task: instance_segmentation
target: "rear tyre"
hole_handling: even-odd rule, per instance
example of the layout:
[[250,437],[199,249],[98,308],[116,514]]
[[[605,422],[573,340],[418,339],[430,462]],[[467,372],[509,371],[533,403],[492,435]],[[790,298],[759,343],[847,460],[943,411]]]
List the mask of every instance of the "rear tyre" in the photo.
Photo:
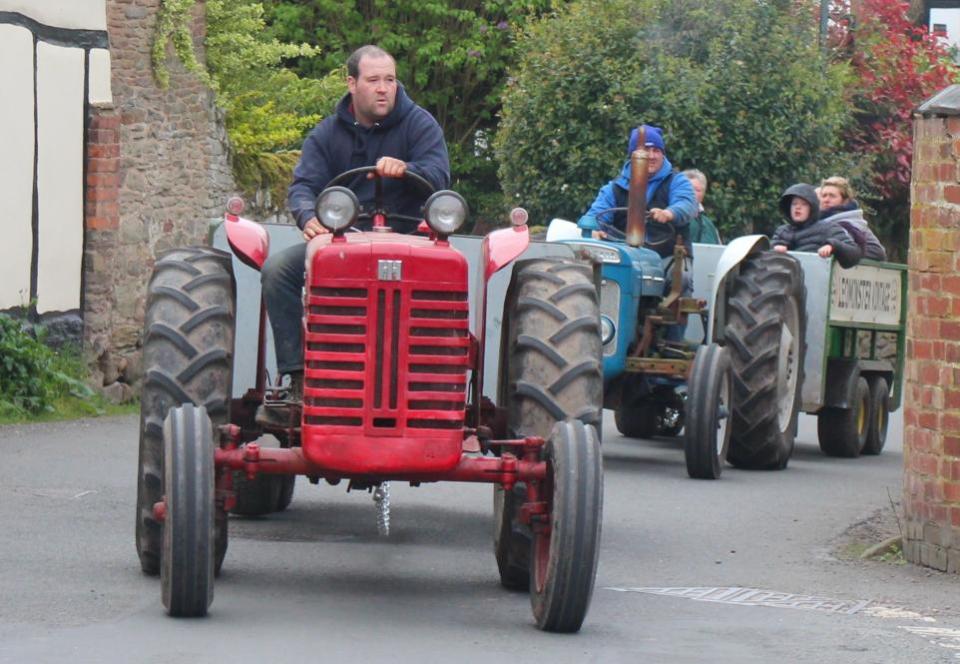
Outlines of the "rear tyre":
[[163,528],[161,570],[162,601],[169,615],[177,617],[197,617],[205,615],[213,599],[215,544],[215,508],[213,428],[205,409],[190,404],[169,410],[163,429],[164,447],[164,489],[166,512]]
[[557,424],[543,451],[547,467],[547,475],[544,485],[544,497],[550,509],[547,522],[535,523],[531,568],[531,604],[538,628],[551,632],[577,632],[580,628],[590,605],[598,561],[602,516],[603,481],[600,445],[593,427],[578,421],[565,421]]
[[[163,524],[154,517],[153,506],[163,497],[163,424],[169,410],[182,404],[203,405],[214,427],[228,423],[231,392],[235,320],[235,290],[230,254],[209,248],[196,247],[168,251],[156,261],[147,292],[143,352],[144,383],[142,392],[138,470],[136,545],[142,570],[149,574],[160,573]],[[218,571],[227,548],[227,519],[217,518],[217,563]]]
[[870,390],[866,379],[860,375],[856,381],[853,394],[850,401],[850,408],[827,407],[818,414],[818,437],[821,450],[829,456],[852,458],[858,457],[865,448],[870,427]]
[[[591,268],[583,263],[559,258],[545,258],[521,261],[516,264],[504,311],[504,328],[502,355],[508,362],[501,370],[499,403],[508,410],[508,427],[512,436],[537,436],[547,439],[558,421],[576,420],[600,428],[602,400],[601,339],[598,296]],[[503,585],[514,590],[529,586],[529,555],[532,539],[529,527],[517,521],[517,512],[525,500],[525,484],[515,485],[512,496],[505,496],[501,487],[494,488],[495,553]]]
[[796,259],[786,254],[765,252],[746,257],[732,282],[726,308],[727,321],[725,332],[733,376],[733,412],[728,460],[735,466],[751,469],[782,469],[786,467],[793,450],[799,412],[805,348],[805,289],[802,270]]
[[501,583],[508,590],[527,591],[529,587],[530,550],[532,539],[529,527],[519,522],[516,517],[519,509],[526,500],[525,484],[515,484],[509,492],[499,485],[494,485],[494,544]]
[[293,474],[288,476],[281,476],[281,486],[276,511],[280,512],[286,510],[291,503],[293,498],[296,478]]
[[282,481],[284,477],[275,475],[259,474],[251,480],[243,472],[233,471],[233,486],[236,497],[236,501],[231,513],[243,516],[261,516],[278,511],[283,486]]
[[889,421],[889,390],[887,380],[881,377],[875,377],[869,381],[870,395],[870,421],[866,443],[863,449],[863,454],[870,455],[879,455],[882,451],[886,440]]
[[732,391],[729,357],[725,348],[714,343],[698,348],[694,361],[688,391],[687,405],[689,413],[684,439],[686,466],[690,477],[700,479],[719,479],[723,465],[728,451],[730,427],[728,426]]
[[621,401],[620,406],[613,412],[617,429],[624,437],[650,439],[657,435],[660,429],[660,413],[662,406],[656,403],[642,399],[634,399],[627,401]]

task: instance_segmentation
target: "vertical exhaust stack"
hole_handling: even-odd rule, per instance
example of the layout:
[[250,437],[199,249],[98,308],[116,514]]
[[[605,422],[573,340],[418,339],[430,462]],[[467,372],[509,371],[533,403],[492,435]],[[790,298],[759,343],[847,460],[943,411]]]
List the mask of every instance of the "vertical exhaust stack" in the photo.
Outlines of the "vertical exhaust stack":
[[642,123],[638,129],[638,147],[631,155],[631,172],[626,231],[626,243],[633,247],[642,246],[645,238],[646,199],[646,193],[648,178],[647,166],[648,160],[645,137],[646,131]]

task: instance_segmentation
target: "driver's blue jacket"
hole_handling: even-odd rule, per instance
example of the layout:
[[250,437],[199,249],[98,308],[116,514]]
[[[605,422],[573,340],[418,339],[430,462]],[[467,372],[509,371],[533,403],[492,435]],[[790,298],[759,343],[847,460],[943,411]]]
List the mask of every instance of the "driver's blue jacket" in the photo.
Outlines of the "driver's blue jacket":
[[[300,159],[293,173],[293,181],[288,191],[288,207],[301,229],[315,215],[314,209],[317,196],[333,178],[351,169],[374,165],[380,157],[387,156],[406,161],[409,171],[423,177],[437,189],[447,189],[450,182],[449,157],[441,128],[433,116],[409,98],[402,85],[398,85],[395,107],[382,122],[367,128],[358,123],[352,112],[352,96],[348,93],[338,102],[335,114],[327,117],[315,126],[304,142]],[[429,193],[411,180],[383,178],[383,207],[389,212],[422,218],[421,208]],[[342,184],[352,189],[365,210],[370,210],[374,203],[374,182],[364,174]],[[405,232],[416,230],[416,222],[390,222],[396,231]],[[370,220],[361,220],[356,226],[361,229],[370,227]]]
[[[682,235],[690,220],[697,215],[699,209],[692,186],[685,176],[677,174],[669,184],[667,209],[671,210],[675,217],[673,224]],[[631,164],[629,158],[625,163],[619,176],[605,185],[600,189],[596,198],[587,211],[579,220],[578,226],[592,230],[599,229],[597,213],[617,206],[614,187],[618,187],[625,191],[629,191]],[[673,171],[673,166],[665,155],[663,164],[656,174],[648,179],[646,194],[646,201],[648,206],[662,181]],[[613,214],[604,214],[599,216],[599,221],[609,224],[613,222]]]

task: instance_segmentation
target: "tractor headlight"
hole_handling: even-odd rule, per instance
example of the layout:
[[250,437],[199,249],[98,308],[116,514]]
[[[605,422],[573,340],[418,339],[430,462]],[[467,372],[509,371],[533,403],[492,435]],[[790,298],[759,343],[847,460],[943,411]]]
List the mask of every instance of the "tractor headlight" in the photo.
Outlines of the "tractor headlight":
[[322,191],[317,200],[315,209],[317,218],[321,224],[331,232],[343,231],[351,226],[356,221],[359,211],[359,202],[356,195],[347,187],[333,186]]
[[606,345],[612,341],[616,334],[616,327],[612,319],[605,315],[601,315],[600,319],[601,327],[601,335],[602,345]]
[[612,264],[619,264],[621,261],[621,256],[619,250],[613,247],[609,247],[596,244],[586,243],[567,243],[576,251],[581,251],[591,257],[591,259],[597,262]]
[[457,231],[465,223],[468,212],[468,207],[464,198],[455,192],[447,190],[440,190],[431,195],[424,205],[424,216],[431,229],[440,235],[449,235]]

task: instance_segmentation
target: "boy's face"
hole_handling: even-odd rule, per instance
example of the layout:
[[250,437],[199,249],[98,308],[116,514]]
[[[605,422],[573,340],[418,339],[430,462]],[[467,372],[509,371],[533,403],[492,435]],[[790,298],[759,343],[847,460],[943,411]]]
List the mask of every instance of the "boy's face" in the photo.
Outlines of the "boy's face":
[[794,196],[791,201],[790,210],[791,222],[799,224],[805,222],[810,218],[811,206],[807,201],[797,196]]

